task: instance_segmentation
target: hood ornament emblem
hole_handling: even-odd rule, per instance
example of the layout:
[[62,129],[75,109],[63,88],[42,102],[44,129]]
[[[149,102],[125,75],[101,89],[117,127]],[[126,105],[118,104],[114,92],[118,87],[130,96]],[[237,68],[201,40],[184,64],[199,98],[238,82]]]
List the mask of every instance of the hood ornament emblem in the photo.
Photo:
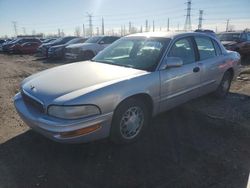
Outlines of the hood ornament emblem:
[[35,86],[31,85],[30,84],[30,89],[33,90],[35,89]]

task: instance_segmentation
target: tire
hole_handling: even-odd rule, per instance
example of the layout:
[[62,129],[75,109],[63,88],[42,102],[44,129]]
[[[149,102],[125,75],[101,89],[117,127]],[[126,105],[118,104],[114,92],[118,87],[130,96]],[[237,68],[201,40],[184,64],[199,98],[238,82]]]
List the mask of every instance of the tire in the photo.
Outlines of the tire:
[[125,144],[133,142],[137,140],[140,136],[147,125],[149,121],[149,110],[146,104],[142,101],[135,98],[130,98],[121,103],[117,108],[114,113],[112,122],[111,127],[110,137],[113,142],[117,144]]
[[231,85],[233,75],[232,74],[230,71],[226,71],[224,74],[220,84],[217,89],[214,93],[215,97],[219,98],[223,98],[227,96]]
[[95,56],[93,52],[91,51],[84,51],[83,58],[83,60],[89,60],[93,58]]

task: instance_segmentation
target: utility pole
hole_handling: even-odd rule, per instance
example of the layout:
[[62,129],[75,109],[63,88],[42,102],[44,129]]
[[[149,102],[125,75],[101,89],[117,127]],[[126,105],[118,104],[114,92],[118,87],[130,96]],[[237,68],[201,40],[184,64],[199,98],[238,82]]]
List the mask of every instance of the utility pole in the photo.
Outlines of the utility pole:
[[23,33],[23,35],[26,35],[26,31],[25,27],[22,27]]
[[143,28],[141,24],[140,30],[141,34],[143,32]]
[[84,39],[86,36],[85,26],[86,25],[82,24],[82,35]]
[[61,36],[61,32],[59,28],[58,30],[58,36],[60,37]]
[[124,24],[124,30],[123,31],[125,36],[127,34],[126,27]]
[[129,20],[129,34],[131,34],[131,30],[132,26],[131,22]]
[[92,19],[92,14],[88,13],[87,12],[87,16],[89,19],[89,34],[91,38],[93,34],[93,30]]
[[153,32],[155,32],[155,23],[153,19]]
[[202,29],[203,13],[203,10],[199,10],[199,20],[198,29]]
[[226,28],[226,32],[228,32],[229,28],[229,19],[227,19]]
[[168,17],[167,27],[167,31],[169,31],[169,19]]
[[184,30],[186,31],[190,31],[192,29],[191,26],[191,3],[192,5],[191,0],[189,0],[185,3],[187,4],[187,10],[186,8],[187,12],[185,21]]
[[145,31],[148,32],[148,20],[146,20],[145,25]]
[[99,27],[96,27],[97,34],[96,32],[97,36],[99,36]]
[[102,16],[102,34],[103,36],[105,32],[104,29],[104,18]]
[[15,35],[16,37],[18,35],[17,26],[17,22],[16,21],[12,21],[13,26]]

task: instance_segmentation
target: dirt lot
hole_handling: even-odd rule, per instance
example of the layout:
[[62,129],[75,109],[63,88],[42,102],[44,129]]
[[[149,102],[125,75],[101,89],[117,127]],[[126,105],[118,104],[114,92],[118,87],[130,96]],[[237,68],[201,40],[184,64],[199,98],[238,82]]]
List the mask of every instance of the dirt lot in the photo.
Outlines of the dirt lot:
[[243,73],[240,78],[233,83],[229,96],[223,100],[217,100],[208,96],[199,98],[158,116],[153,119],[144,136],[136,143],[124,146],[116,146],[107,140],[103,140],[86,144],[69,145],[56,143],[45,138],[30,130],[20,119],[16,113],[11,99],[18,90],[20,81],[29,75],[38,71],[60,65],[56,63],[49,63],[44,60],[38,60],[32,56],[23,56],[15,55],[11,56],[0,54],[0,177],[0,187],[117,187],[149,187],[192,188],[197,187],[246,188],[250,167],[250,65],[250,58],[244,60]]

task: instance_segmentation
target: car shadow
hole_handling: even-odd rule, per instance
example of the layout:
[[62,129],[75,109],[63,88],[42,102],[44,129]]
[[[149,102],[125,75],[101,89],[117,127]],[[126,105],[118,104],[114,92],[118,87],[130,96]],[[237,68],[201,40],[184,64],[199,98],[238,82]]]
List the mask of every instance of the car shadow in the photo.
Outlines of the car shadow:
[[[127,145],[117,145],[113,144],[107,139],[84,144],[64,144],[53,142],[30,130],[11,139],[0,145],[0,185],[4,187],[119,187],[234,187],[246,187],[250,164],[248,160],[250,156],[249,143],[250,145],[250,139],[249,135],[245,135],[245,131],[235,130],[234,126],[221,121],[213,123],[203,114],[196,110],[192,110],[192,105],[198,101],[195,100],[155,117],[147,128],[144,135],[137,142]],[[214,100],[207,97],[198,99],[210,103]]]

